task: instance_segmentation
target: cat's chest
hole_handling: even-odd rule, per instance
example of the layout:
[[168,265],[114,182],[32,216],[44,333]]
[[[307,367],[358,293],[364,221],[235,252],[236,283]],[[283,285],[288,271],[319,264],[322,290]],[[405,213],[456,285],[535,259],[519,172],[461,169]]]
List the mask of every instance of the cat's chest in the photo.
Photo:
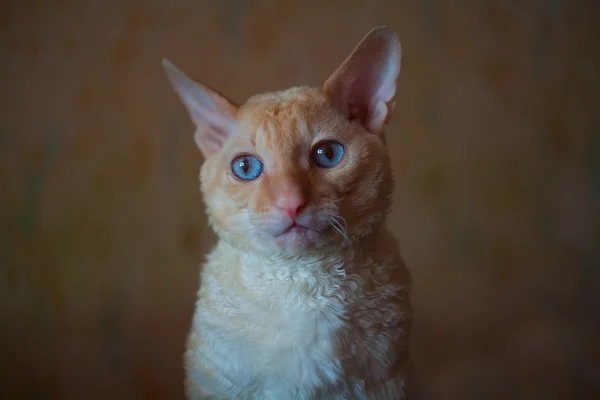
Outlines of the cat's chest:
[[278,282],[272,282],[257,291],[252,289],[252,295],[248,291],[240,290],[231,295],[233,320],[238,319],[240,323],[249,329],[242,329],[243,333],[247,335],[247,340],[254,341],[265,347],[267,352],[275,351],[280,354],[287,349],[293,353],[302,349],[304,353],[317,347],[322,343],[331,348],[329,343],[344,324],[347,312],[347,306],[338,294],[330,290],[333,282],[320,282],[316,283],[310,279],[299,280],[283,279]]
[[248,379],[260,382],[264,390],[272,394],[272,398],[289,398],[291,388],[304,388],[327,387],[335,384],[343,374],[341,364],[343,350],[339,344],[346,342],[347,305],[339,292],[344,285],[342,281],[331,277],[325,282],[317,279],[280,276],[269,283],[270,277],[263,276],[261,285],[249,287],[245,285],[232,288],[221,288],[218,298],[211,299],[221,303],[220,308],[206,308],[200,303],[197,312],[214,321],[215,315],[207,315],[214,311],[218,316],[220,328],[214,331],[221,345],[229,347],[228,357],[235,358],[235,369],[241,381]]
[[[321,301],[318,306],[308,306],[300,307],[294,302],[282,302],[279,307],[272,310],[270,321],[264,320],[262,334],[246,336],[245,348],[250,357],[244,357],[243,363],[252,363],[255,374],[260,378],[262,388],[274,399],[290,398],[291,394],[290,390],[306,390],[308,394],[312,389],[334,386],[343,374],[341,359],[343,351],[339,344],[343,342],[342,338],[345,334],[344,319],[345,308],[334,300],[329,301]],[[306,304],[310,304],[309,300],[305,298]]]

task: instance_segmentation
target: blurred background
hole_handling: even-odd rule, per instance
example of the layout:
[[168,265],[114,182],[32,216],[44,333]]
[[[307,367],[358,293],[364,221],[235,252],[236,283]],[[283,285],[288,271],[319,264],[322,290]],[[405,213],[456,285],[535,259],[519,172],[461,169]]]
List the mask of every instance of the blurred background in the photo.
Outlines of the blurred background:
[[396,176],[395,207],[389,221],[414,276],[414,354],[423,399],[588,399],[600,381],[600,271],[598,249],[600,242],[600,27],[596,25],[600,2],[580,0],[427,0],[261,1],[257,0],[37,1],[3,0],[0,11],[0,319],[0,399],[182,399],[182,355],[198,283],[198,266],[215,239],[206,222],[197,178],[202,159],[192,139],[193,127],[162,71],[160,58],[167,57],[183,70],[240,102],[253,94],[300,84],[320,85],[373,26],[387,24],[397,32],[403,44],[403,61],[395,115],[387,132]]

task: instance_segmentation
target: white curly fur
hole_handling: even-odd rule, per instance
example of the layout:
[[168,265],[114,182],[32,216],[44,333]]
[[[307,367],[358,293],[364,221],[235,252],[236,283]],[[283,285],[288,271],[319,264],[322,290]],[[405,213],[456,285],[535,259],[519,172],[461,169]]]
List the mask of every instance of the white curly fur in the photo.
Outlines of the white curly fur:
[[239,251],[222,240],[210,255],[201,275],[202,282],[185,357],[187,376],[187,398],[192,399],[366,399],[403,399],[410,372],[408,345],[410,310],[408,300],[410,285],[409,275],[400,258],[392,237],[382,229],[359,241],[359,245],[322,258],[280,258],[268,259]]

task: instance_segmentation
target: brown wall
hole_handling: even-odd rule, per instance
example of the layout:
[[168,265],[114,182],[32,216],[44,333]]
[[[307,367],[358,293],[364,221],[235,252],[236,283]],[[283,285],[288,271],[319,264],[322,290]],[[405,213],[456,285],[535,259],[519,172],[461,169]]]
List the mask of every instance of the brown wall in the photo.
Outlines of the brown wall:
[[388,132],[396,176],[395,209],[389,221],[415,277],[415,355],[425,394],[434,399],[575,398],[600,378],[600,351],[596,327],[600,312],[598,263],[600,184],[600,89],[600,28],[593,26],[600,7],[594,1],[564,0],[233,1],[4,0],[0,10],[0,186],[0,397],[8,399],[181,399],[181,355],[197,286],[197,269],[214,238],[206,224],[196,176],[202,159],[192,140],[192,126],[161,70],[161,57],[168,57],[184,70],[240,101],[256,92],[303,84],[320,84],[371,27],[385,23],[396,30],[403,44],[403,69],[399,85],[397,111]]

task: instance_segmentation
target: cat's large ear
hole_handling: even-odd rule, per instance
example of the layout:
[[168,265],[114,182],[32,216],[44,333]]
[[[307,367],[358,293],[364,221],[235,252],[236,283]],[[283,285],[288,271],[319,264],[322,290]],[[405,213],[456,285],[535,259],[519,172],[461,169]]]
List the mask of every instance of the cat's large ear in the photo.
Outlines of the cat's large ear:
[[199,83],[194,81],[176,67],[168,59],[163,59],[162,63],[171,85],[175,89],[196,127],[195,140],[197,145],[206,158],[217,152],[235,129],[237,106],[215,91]]
[[401,47],[399,39],[391,29],[386,27],[379,27],[370,31],[355,48],[351,54],[335,72],[329,77],[324,86],[324,91],[336,108],[350,119],[359,121],[366,130],[372,133],[378,134],[382,132],[384,125],[388,122],[395,104],[396,82],[400,71],[401,57]]

